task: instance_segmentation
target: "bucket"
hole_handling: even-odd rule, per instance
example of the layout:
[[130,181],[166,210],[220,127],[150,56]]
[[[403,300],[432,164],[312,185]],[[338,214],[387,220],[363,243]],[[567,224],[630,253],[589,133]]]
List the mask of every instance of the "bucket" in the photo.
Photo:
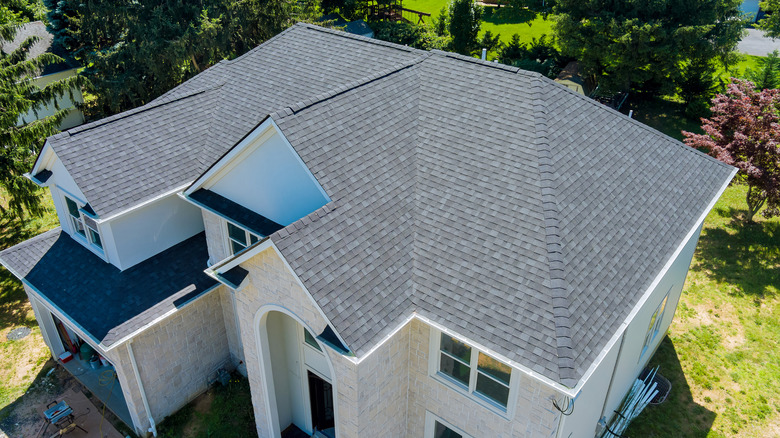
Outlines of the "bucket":
[[100,363],[100,358],[99,360],[98,356],[94,356],[90,359],[89,363],[92,369],[97,369],[101,366]]

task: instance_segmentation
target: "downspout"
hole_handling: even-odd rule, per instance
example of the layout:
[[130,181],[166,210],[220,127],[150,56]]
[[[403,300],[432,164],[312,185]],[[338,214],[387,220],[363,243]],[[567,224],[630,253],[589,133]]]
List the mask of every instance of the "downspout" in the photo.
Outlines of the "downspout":
[[150,429],[154,437],[157,437],[157,432],[155,423],[151,415],[150,409],[146,395],[140,376],[137,365],[131,345],[133,341],[132,339],[127,342],[127,347],[135,377],[140,390],[141,396],[147,415],[148,420],[150,424]]
[[625,339],[628,328],[628,324],[623,323],[624,328],[623,333],[621,336],[621,340],[618,352],[613,370],[607,390],[604,402],[602,408],[602,416],[599,421],[600,424],[603,419],[605,425],[607,420],[604,410],[605,411],[607,404],[611,391],[613,385],[615,374],[621,358]]

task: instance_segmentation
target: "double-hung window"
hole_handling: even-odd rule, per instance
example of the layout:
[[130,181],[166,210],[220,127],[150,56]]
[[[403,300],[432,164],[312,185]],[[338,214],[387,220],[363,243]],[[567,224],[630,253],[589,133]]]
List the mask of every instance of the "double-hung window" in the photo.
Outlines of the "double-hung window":
[[437,373],[444,376],[455,383],[463,389],[506,409],[509,402],[511,367],[455,338],[441,332],[439,341]]
[[647,333],[646,334],[642,351],[640,355],[640,361],[659,332],[663,319],[665,308],[668,298],[668,293],[655,311],[650,320]]
[[75,233],[85,238],[94,247],[102,251],[103,249],[102,242],[97,223],[91,218],[83,214],[76,202],[65,195],[65,201],[71,226]]
[[470,436],[451,424],[428,411],[426,411],[425,426],[424,438],[471,438]]
[[245,249],[250,245],[255,243],[259,240],[257,236],[229,222],[227,222],[228,237],[232,254],[234,255]]

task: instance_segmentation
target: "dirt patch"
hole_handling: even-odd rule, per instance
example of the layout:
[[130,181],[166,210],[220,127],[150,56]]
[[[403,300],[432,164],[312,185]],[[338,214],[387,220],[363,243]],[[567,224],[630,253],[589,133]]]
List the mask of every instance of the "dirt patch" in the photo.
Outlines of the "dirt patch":
[[691,327],[710,325],[716,328],[721,334],[721,343],[727,350],[731,351],[743,345],[746,341],[744,330],[743,326],[734,307],[731,303],[725,303],[715,310],[711,305],[703,304],[693,306],[693,314],[685,323]]
[[183,428],[182,433],[182,437],[193,437],[198,435],[200,423],[198,416],[203,415],[210,411],[215,395],[213,389],[210,389],[196,398],[192,403],[192,408],[195,413]]

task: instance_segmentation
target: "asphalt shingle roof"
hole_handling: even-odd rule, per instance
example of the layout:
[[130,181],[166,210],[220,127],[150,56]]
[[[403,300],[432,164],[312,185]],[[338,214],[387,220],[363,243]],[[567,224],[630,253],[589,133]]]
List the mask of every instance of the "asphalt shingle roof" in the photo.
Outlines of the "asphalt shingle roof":
[[59,228],[57,228],[13,247],[0,252],[0,261],[17,275],[27,281],[59,309],[105,346],[109,346],[153,321],[171,310],[181,306],[219,283],[205,274],[205,262],[208,258],[205,233],[198,234],[124,271],[103,261]]
[[28,59],[33,59],[44,53],[50,53],[63,58],[63,62],[47,65],[38,73],[42,76],[57,73],[62,71],[79,67],[79,65],[60,44],[54,43],[54,37],[47,29],[45,24],[40,21],[36,21],[23,24],[18,29],[12,41],[0,41],[0,50],[7,54],[12,52],[20,47],[22,43],[31,37],[35,37],[39,40],[32,45],[28,53]]
[[98,215],[105,218],[196,179],[269,114],[333,201],[272,235],[272,239],[349,347],[360,357],[413,311],[422,314],[556,381],[573,387],[731,174],[733,169],[534,73],[438,51],[424,52],[300,23],[238,59],[220,63],[144,107],[53,137],[49,141]]

